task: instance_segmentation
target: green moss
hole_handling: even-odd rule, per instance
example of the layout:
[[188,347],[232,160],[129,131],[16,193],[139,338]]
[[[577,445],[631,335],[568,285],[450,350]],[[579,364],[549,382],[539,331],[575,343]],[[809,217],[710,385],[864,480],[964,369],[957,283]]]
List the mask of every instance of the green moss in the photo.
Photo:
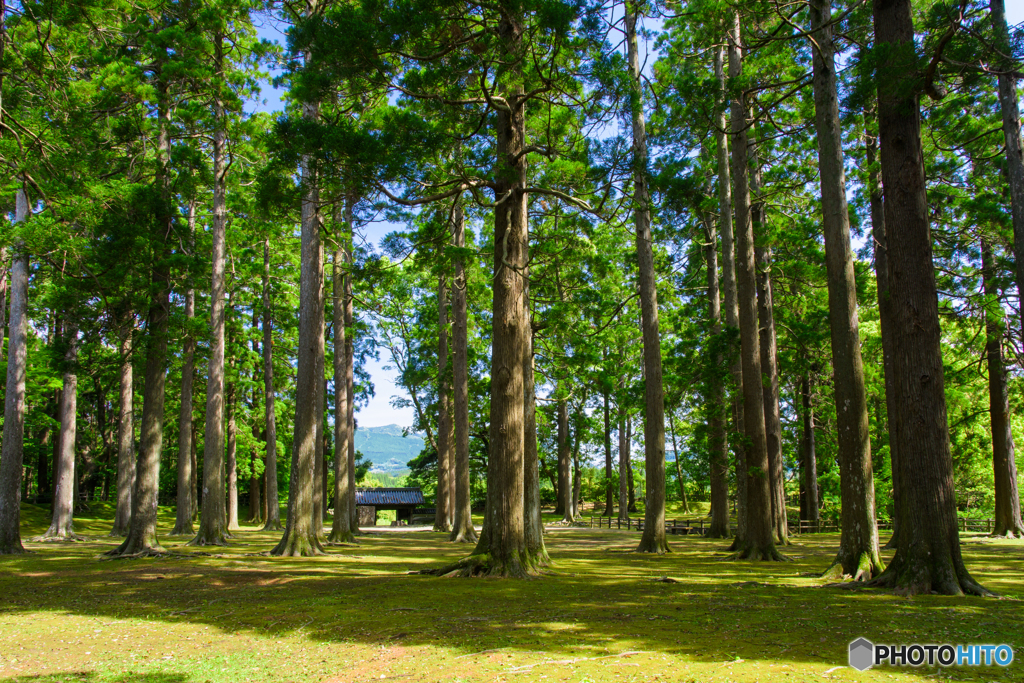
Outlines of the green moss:
[[[245,526],[226,548],[195,550],[165,536],[175,522],[171,510],[160,510],[160,539],[169,554],[160,558],[114,562],[97,559],[119,541],[105,537],[112,519],[107,511],[77,518],[76,529],[90,540],[70,545],[27,544],[33,554],[0,558],[0,679],[22,682],[150,683],[366,681],[379,678],[418,681],[566,680],[573,683],[635,680],[708,681],[934,680],[934,669],[880,669],[859,674],[845,669],[847,644],[858,636],[896,642],[1023,642],[1019,600],[1024,598],[1024,542],[966,535],[963,550],[974,577],[1009,600],[924,595],[907,600],[879,590],[825,588],[820,576],[836,555],[839,534],[802,535],[786,550],[793,563],[725,563],[727,542],[690,536],[672,538],[673,553],[661,556],[633,553],[640,536],[635,532],[553,527],[545,537],[556,571],[535,580],[447,579],[407,573],[452,564],[465,556],[466,546],[448,543],[442,535],[389,529],[361,537],[359,546],[331,548],[327,555],[307,559],[263,556],[281,536]],[[957,677],[990,681],[1019,680],[1019,666],[956,671]],[[38,533],[48,516],[27,508],[24,537]]]

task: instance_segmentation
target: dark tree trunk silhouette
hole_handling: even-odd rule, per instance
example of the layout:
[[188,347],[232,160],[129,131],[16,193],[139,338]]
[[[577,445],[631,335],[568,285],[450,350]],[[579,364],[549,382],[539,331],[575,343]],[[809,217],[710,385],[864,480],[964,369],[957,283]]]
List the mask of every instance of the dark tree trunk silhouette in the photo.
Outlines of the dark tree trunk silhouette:
[[568,402],[564,398],[558,400],[556,409],[557,419],[558,496],[558,505],[556,509],[556,515],[560,511],[563,516],[561,522],[570,524],[573,522],[571,468],[568,416]]
[[[197,342],[188,327],[195,315],[195,290],[190,287],[186,290],[184,311],[186,322],[186,328],[183,341],[181,387],[178,432],[176,518],[171,535],[193,535],[195,532],[192,521],[193,504],[191,481],[193,476],[191,455],[194,369],[194,358]],[[189,203],[188,212],[188,223],[190,250],[194,250],[195,234],[195,201]]]

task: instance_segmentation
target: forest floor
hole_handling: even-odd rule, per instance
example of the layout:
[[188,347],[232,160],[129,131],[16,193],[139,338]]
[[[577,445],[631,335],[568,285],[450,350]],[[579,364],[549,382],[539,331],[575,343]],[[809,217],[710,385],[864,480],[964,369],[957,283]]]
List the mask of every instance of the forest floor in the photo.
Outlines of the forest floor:
[[[407,573],[459,559],[468,548],[447,543],[441,533],[394,530],[362,536],[358,546],[337,548],[325,557],[303,559],[264,557],[280,535],[243,527],[231,545],[210,556],[182,546],[187,539],[160,536],[168,557],[140,560],[103,560],[98,556],[118,542],[108,537],[111,509],[100,505],[77,519],[76,530],[89,540],[68,544],[25,543],[31,554],[0,557],[0,680],[45,683],[351,682],[566,681],[577,683],[612,681],[715,682],[738,681],[1024,681],[1024,543],[965,534],[962,547],[972,574],[1003,599],[930,596],[903,598],[879,590],[829,588],[816,576],[828,566],[839,544],[836,533],[797,537],[785,551],[793,562],[765,564],[726,561],[726,542],[698,537],[669,537],[673,553],[659,557],[630,553],[640,538],[635,532],[551,527],[545,541],[555,563],[552,574],[536,580],[445,579]],[[879,668],[860,673],[846,666],[848,643],[861,635],[876,643],[1008,643],[1018,651],[1011,667]],[[44,508],[25,505],[23,538],[42,532],[47,522]],[[171,510],[160,510],[163,535],[174,524]]]

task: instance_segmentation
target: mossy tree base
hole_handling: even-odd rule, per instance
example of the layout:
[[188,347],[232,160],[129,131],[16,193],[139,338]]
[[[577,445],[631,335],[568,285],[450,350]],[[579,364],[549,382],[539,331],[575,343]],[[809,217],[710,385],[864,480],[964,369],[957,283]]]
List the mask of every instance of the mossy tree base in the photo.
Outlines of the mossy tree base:
[[320,539],[316,536],[306,536],[294,534],[287,534],[270,553],[272,556],[295,557],[306,557],[324,555],[326,552]]
[[529,556],[524,553],[522,557],[514,557],[502,561],[496,560],[491,554],[476,554],[465,558],[453,564],[434,570],[426,570],[422,573],[448,578],[465,578],[482,577],[505,578],[536,578],[546,573],[536,558]]
[[136,534],[134,537],[131,533],[120,546],[104,554],[105,557],[127,559],[163,556],[166,551],[158,542],[155,534]]
[[327,539],[326,544],[331,546],[336,545],[358,545],[355,535],[351,531],[350,529],[332,528],[331,533]]
[[85,537],[79,536],[72,531],[58,534],[57,533],[53,534],[48,533],[41,536],[31,538],[31,542],[48,543],[60,543],[81,542],[89,540]]
[[878,577],[867,583],[868,586],[891,589],[898,595],[908,596],[933,593],[943,595],[969,595],[985,597],[995,597],[993,593],[974,581],[961,562],[954,562],[948,557],[944,558],[919,559],[913,562],[896,557]]
[[640,543],[634,552],[641,553],[647,553],[661,555],[672,552],[664,538],[660,539],[654,538],[648,539],[643,537]]
[[761,546],[751,543],[737,545],[735,542],[732,549],[736,551],[726,559],[732,560],[739,560],[781,562],[787,562],[792,560],[779,552],[774,545]]
[[826,571],[822,573],[821,578],[835,580],[845,579],[856,582],[867,581],[880,575],[884,570],[884,566],[878,558],[867,552],[862,552],[855,557],[843,557],[842,551]]
[[275,520],[268,520],[263,527],[261,531],[282,531],[284,528],[282,524],[279,519]]
[[194,527],[190,520],[184,524],[176,525],[168,535],[171,536],[194,536],[196,532],[195,533]]
[[217,531],[207,534],[201,533],[197,535],[185,545],[190,546],[228,546],[231,535],[222,531]]
[[453,543],[471,543],[476,544],[479,540],[479,538],[474,527],[470,526],[464,528],[454,527],[448,540]]

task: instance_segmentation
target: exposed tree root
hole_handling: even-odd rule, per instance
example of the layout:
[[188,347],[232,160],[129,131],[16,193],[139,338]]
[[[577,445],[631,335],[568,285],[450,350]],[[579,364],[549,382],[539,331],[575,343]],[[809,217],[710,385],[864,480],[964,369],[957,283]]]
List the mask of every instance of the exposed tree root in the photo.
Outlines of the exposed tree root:
[[909,596],[923,594],[958,595],[970,595],[982,597],[998,597],[997,595],[978,584],[964,570],[958,574],[953,571],[942,571],[939,578],[930,567],[906,567],[907,562],[898,562],[894,560],[878,577],[863,584],[866,586],[893,590],[898,595]]
[[641,553],[648,553],[661,555],[672,552],[665,539],[644,539],[642,538],[640,543],[634,552]]
[[994,530],[990,536],[994,538],[1005,538],[1009,539],[1020,538],[1024,538],[1024,527],[1016,526],[1012,528],[1008,527]]
[[263,531],[280,531],[284,528],[279,519],[273,522],[267,521],[262,530]]
[[39,536],[30,538],[30,542],[45,543],[59,543],[82,542],[89,540],[88,538],[78,535],[73,532],[67,533],[69,534],[51,535],[46,534]]
[[327,538],[326,545],[334,546],[339,545],[358,545],[355,536],[350,529],[344,528],[332,528],[331,535]]
[[290,534],[284,537],[275,548],[271,551],[271,555],[277,556],[296,557],[303,557],[323,555],[326,554],[320,538],[316,536],[306,537],[295,534]]
[[863,551],[858,557],[856,563],[851,563],[845,568],[842,556],[838,555],[826,571],[821,574],[821,579],[848,580],[856,582],[868,581],[877,576],[884,570],[884,566],[874,564],[869,553]]
[[103,556],[114,559],[136,559],[150,557],[162,557],[167,555],[166,550],[157,543],[154,538],[151,542],[144,541],[138,542],[131,542],[130,537],[117,548],[104,553]]
[[229,534],[223,533],[225,534],[213,535],[209,537],[200,535],[196,535],[193,539],[186,543],[186,546],[219,546],[223,547],[229,545],[228,539],[231,538]]
[[787,562],[792,561],[792,559],[782,554],[773,546],[766,548],[759,547],[753,544],[749,544],[725,559],[732,560],[766,561]]
[[459,529],[457,528],[453,529],[449,539],[450,542],[457,543],[477,543],[479,539],[475,529],[471,525],[467,528]]
[[494,562],[490,554],[477,554],[465,558],[453,564],[441,568],[430,570],[423,570],[414,573],[433,575],[448,578],[463,578],[484,577],[507,578],[532,578],[551,573],[540,568],[536,562],[526,562],[522,561],[499,563]]
[[183,524],[180,526],[176,525],[169,535],[170,536],[194,536],[196,532],[190,520],[187,524]]

